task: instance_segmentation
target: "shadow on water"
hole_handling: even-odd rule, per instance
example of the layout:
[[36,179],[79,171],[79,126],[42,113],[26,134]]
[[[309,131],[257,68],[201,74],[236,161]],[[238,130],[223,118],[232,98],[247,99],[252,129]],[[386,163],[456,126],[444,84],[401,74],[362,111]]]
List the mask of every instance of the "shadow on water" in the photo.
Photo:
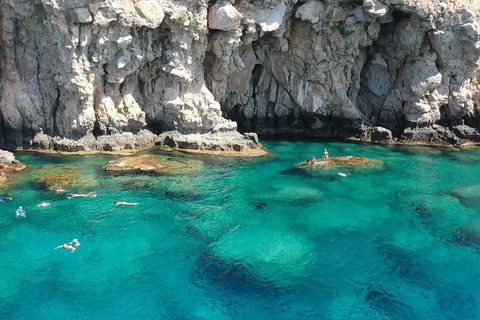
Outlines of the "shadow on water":
[[473,225],[458,228],[453,232],[451,240],[452,243],[472,248],[476,249],[480,254],[480,226],[478,223]]
[[306,177],[312,178],[314,177],[311,173],[306,170],[298,168],[290,168],[279,171],[281,172],[279,173],[283,175],[288,175]]
[[164,191],[164,194],[166,198],[177,201],[184,202],[193,202],[202,200],[205,196],[201,191],[193,189],[187,190],[177,190],[169,189]]
[[413,253],[388,243],[382,242],[377,243],[377,250],[383,258],[385,264],[393,273],[404,279],[417,283],[422,283],[426,285],[430,283],[427,271],[417,256]]
[[[396,275],[414,285],[420,287],[433,293],[441,312],[449,319],[474,319],[478,315],[474,298],[461,290],[454,285],[444,281],[434,276],[419,256],[409,251],[385,242],[377,241],[377,249],[383,258],[385,264]],[[413,310],[408,306],[401,302],[392,294],[380,287],[369,290],[365,297],[367,302],[383,313],[388,314],[400,319],[413,319]],[[473,242],[480,249],[480,238],[477,234]],[[405,317],[398,316],[403,314]]]
[[410,306],[402,302],[393,294],[389,292],[381,286],[377,286],[366,289],[365,298],[365,302],[371,307],[389,318],[396,319],[415,319],[419,317],[415,313],[414,309]]
[[204,255],[200,256],[196,262],[196,266],[194,274],[192,274],[192,282],[199,287],[203,287],[213,285],[218,291],[233,293],[242,296],[278,296],[278,294],[288,293],[289,287],[279,287],[267,281],[259,281],[259,278],[246,271],[243,266],[234,264],[229,264],[222,261],[216,257],[205,253]]

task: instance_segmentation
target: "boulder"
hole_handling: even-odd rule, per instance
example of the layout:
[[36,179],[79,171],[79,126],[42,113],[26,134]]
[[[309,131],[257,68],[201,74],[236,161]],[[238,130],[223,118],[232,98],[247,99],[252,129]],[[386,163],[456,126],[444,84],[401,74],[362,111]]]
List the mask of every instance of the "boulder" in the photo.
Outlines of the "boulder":
[[88,9],[89,8],[77,8],[73,9],[73,15],[72,13],[74,23],[84,24],[86,23],[90,23],[94,20],[93,19]]
[[377,127],[374,127],[372,132],[371,135],[371,140],[374,141],[391,141],[392,139],[392,132],[389,130],[385,128],[376,126]]
[[28,168],[27,166],[16,159],[13,153],[8,151],[0,150],[0,167],[3,169],[0,169],[0,185],[4,184],[10,181],[10,173],[22,171]]
[[258,143],[258,136],[254,133],[241,134],[235,131],[224,131],[218,128],[210,133],[200,134],[182,134],[177,131],[166,132],[159,135],[158,140],[156,144],[162,147],[189,152],[193,152],[227,156],[237,156],[254,157],[268,155],[268,152],[264,150],[262,145]]
[[241,21],[243,17],[236,9],[232,4],[226,1],[219,1],[210,8],[208,15],[208,25],[210,29],[214,29],[226,31],[232,31],[238,29]]

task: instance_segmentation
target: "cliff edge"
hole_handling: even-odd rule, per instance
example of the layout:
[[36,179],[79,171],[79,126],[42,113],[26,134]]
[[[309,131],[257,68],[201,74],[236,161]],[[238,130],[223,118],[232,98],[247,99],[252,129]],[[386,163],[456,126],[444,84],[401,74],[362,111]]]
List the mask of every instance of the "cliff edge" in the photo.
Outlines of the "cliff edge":
[[94,149],[111,150],[144,146],[154,142],[179,146],[191,136],[200,136],[199,141],[211,141],[223,136],[228,137],[226,146],[201,142],[208,148],[242,149],[260,147],[256,135],[247,132],[266,133],[290,132],[332,137],[351,137],[386,141],[399,140],[450,143],[480,140],[479,88],[480,26],[478,20],[480,5],[469,0],[441,0],[423,1],[401,0],[310,0],[226,1],[168,0],[85,0],[71,1],[49,0],[5,0],[0,2],[0,71],[0,147],[27,147],[74,151]]

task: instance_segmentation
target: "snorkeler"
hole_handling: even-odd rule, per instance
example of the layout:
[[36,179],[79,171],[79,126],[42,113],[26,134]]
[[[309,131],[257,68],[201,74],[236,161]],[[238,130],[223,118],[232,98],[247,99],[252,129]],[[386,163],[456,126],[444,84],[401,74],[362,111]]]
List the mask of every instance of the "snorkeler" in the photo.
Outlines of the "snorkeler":
[[6,200],[12,200],[12,198],[10,197],[6,197],[0,196],[0,202],[4,202]]
[[95,197],[98,196],[94,193],[82,194],[77,194],[71,193],[70,196],[66,197],[69,199],[79,197]]
[[65,243],[54,248],[55,249],[63,248],[67,249],[71,249],[72,251],[71,250],[72,254],[80,244],[78,240],[77,239],[73,239],[70,243]]
[[19,216],[26,217],[25,213],[26,213],[25,211],[22,207],[21,205],[16,211],[16,216]]
[[114,201],[114,204],[117,205],[137,205],[140,203],[135,203],[120,201]]

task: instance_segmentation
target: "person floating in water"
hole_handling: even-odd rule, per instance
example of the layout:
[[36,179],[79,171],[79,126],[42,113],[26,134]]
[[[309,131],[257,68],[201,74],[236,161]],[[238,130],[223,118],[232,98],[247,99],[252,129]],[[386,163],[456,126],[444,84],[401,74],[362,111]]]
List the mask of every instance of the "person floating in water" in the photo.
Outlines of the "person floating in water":
[[94,193],[82,194],[77,194],[71,193],[70,196],[66,197],[69,199],[79,197],[95,197],[98,196]]
[[329,158],[329,154],[326,148],[325,150],[324,148],[323,159],[328,159]]
[[12,198],[10,197],[6,197],[0,196],[0,202],[4,202],[6,200],[12,200]]
[[65,192],[65,190],[63,189],[61,185],[57,188],[59,189],[56,189],[56,192],[59,193]]
[[45,207],[50,205],[50,203],[42,202],[44,203],[38,204],[38,207]]
[[140,203],[135,203],[120,201],[114,201],[114,204],[117,205],[137,205]]
[[16,211],[16,216],[19,216],[26,217],[25,213],[26,213],[25,211],[22,207],[21,205]]
[[55,249],[63,248],[66,249],[71,249],[72,251],[71,250],[72,254],[80,244],[78,240],[77,239],[73,239],[71,242],[67,243],[65,243],[54,248]]

